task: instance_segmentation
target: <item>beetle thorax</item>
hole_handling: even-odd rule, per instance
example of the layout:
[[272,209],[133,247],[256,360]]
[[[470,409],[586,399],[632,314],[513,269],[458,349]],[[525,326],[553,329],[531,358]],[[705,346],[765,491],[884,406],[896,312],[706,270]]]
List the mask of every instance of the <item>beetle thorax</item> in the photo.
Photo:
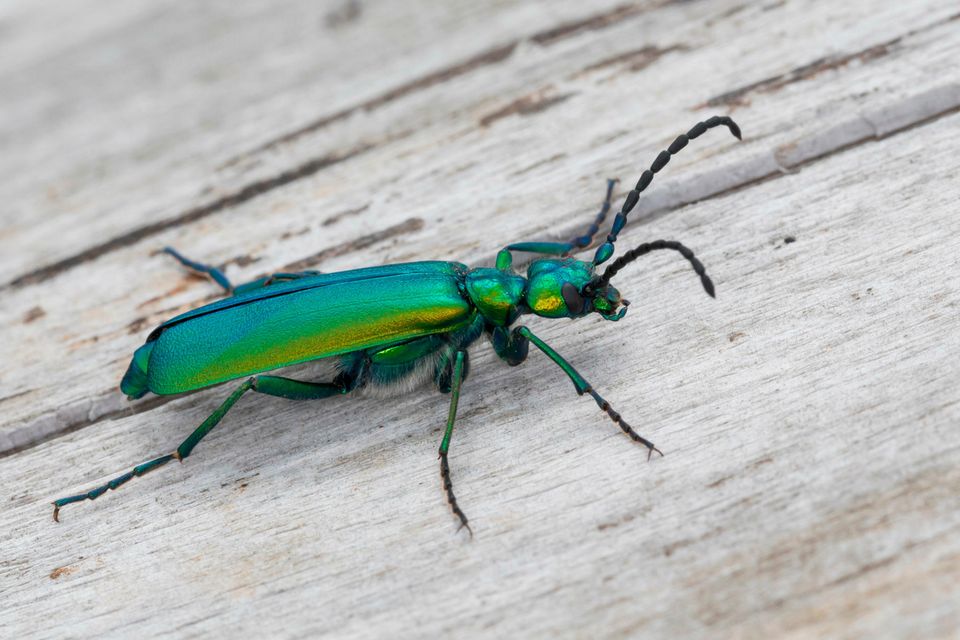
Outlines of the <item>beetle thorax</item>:
[[468,295],[471,301],[488,322],[496,326],[509,326],[520,314],[526,281],[523,277],[491,268],[477,268],[467,274],[465,282]]

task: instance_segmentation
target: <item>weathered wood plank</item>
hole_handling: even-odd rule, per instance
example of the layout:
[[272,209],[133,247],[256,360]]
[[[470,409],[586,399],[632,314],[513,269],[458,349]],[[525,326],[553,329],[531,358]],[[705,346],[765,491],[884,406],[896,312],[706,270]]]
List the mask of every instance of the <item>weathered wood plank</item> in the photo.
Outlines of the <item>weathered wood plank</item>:
[[164,450],[217,404],[222,392],[176,400],[149,415],[106,421],[17,455],[3,463],[3,485],[17,489],[1,518],[9,535],[4,572],[6,612],[14,620],[42,620],[51,633],[79,628],[115,634],[139,630],[202,633],[256,626],[349,636],[387,628],[431,636],[445,632],[630,633],[736,635],[943,635],[956,624],[957,528],[960,524],[956,372],[957,337],[955,280],[942,266],[952,263],[958,229],[949,194],[957,168],[960,116],[832,157],[784,178],[686,209],[655,222],[656,235],[683,238],[700,251],[716,277],[720,298],[708,303],[685,267],[664,257],[623,274],[622,287],[636,302],[623,323],[536,324],[539,333],[573,359],[668,455],[651,463],[585,400],[578,401],[561,375],[535,356],[521,369],[507,370],[479,349],[454,446],[455,480],[478,533],[472,545],[457,537],[438,488],[434,455],[446,399],[424,392],[384,403],[343,399],[315,406],[270,400],[246,401],[186,464],[141,480],[120,494],[65,512],[59,528],[50,523],[45,499]]
[[[949,5],[933,3],[922,11],[894,6],[861,18],[861,41],[836,54],[837,20],[849,10],[839,6],[838,15],[785,5],[776,11],[729,11],[707,2],[698,21],[688,7],[669,6],[655,12],[629,15],[626,24],[519,47],[508,59],[404,97],[397,105],[354,116],[257,157],[255,166],[244,165],[201,203],[184,204],[185,216],[217,207],[210,217],[173,228],[79,265],[72,276],[9,291],[0,323],[16,345],[30,340],[33,356],[16,375],[0,376],[6,397],[0,449],[18,447],[126,408],[114,390],[132,340],[173,311],[201,302],[210,290],[199,284],[190,288],[165,260],[148,259],[151,252],[168,243],[208,260],[240,262],[239,278],[249,277],[322,252],[314,266],[329,269],[430,256],[474,260],[489,259],[500,242],[550,233],[559,226],[570,234],[590,213],[605,175],[633,176],[657,144],[638,144],[652,131],[668,142],[685,110],[768,78],[761,88],[737,94],[739,116],[749,122],[747,143],[712,141],[686,150],[636,213],[641,215],[748,183],[828,152],[954,108],[960,100],[951,72],[957,45]],[[484,127],[477,124],[520,96],[538,95],[553,81],[555,93],[574,95],[541,115],[542,128],[529,127],[531,115],[500,118]],[[372,144],[368,136],[378,137],[380,146],[240,204],[235,198],[325,158]],[[657,50],[671,51],[658,62],[635,71],[621,61],[595,66],[638,47],[631,34],[639,26],[655,35]],[[759,47],[756,33],[763,36],[779,67],[764,63],[750,82],[742,81],[740,49]],[[782,33],[770,25],[796,24],[818,54],[833,50],[831,60],[812,65],[810,49],[781,47]],[[480,214],[491,220],[504,238],[491,238],[482,225],[471,224]],[[452,212],[467,223],[431,230],[434,224],[449,220]],[[635,108],[637,86],[657,88]],[[160,194],[150,179],[142,198],[153,203]],[[138,214],[118,204],[113,221]],[[135,263],[141,279],[116,277]],[[885,42],[885,54],[873,53],[866,65],[860,52],[875,49]],[[401,236],[403,250],[377,245]],[[569,206],[569,190],[576,185],[576,212]],[[414,131],[396,138],[397,121]],[[364,215],[344,219],[341,214],[365,207]],[[531,34],[551,34],[551,29],[529,25]],[[39,399],[56,395],[55,411]],[[46,314],[35,325],[23,325],[39,313]],[[43,232],[52,239],[61,235],[60,228]],[[684,171],[706,157],[698,172]],[[720,53],[730,62],[716,65]],[[71,357],[62,363],[65,344]]]
[[[154,26],[152,52],[190,42],[159,68],[174,72],[201,48],[173,26],[182,18],[140,3],[112,18],[78,12],[75,32],[60,45],[37,46],[13,27],[35,14],[17,4],[4,19],[11,37],[0,75],[25,91],[2,138],[32,162],[55,157],[56,137],[78,146],[41,172],[17,171],[5,186],[4,243],[34,252],[2,257],[13,278],[128,232],[151,216],[166,220],[227,198],[221,207],[3,293],[4,370],[0,374],[0,439],[5,449],[75,426],[84,428],[0,459],[0,482],[12,496],[0,510],[6,549],[0,558],[0,624],[15,635],[217,635],[244,631],[299,636],[441,635],[947,637],[959,629],[960,521],[955,256],[960,91],[954,69],[960,42],[950,2],[828,5],[794,1],[761,7],[715,2],[596,7],[594,20],[572,3],[554,16],[522,5],[453,7],[423,23],[395,25],[395,41],[375,39],[399,13],[373,4],[314,50],[289,45],[288,69],[272,80],[270,60],[243,60],[267,86],[242,88],[237,111],[217,124],[190,120],[226,96],[245,67],[235,59],[258,33],[279,34],[296,9],[238,15],[224,24],[211,65],[225,75],[206,91],[174,73],[156,87],[133,77],[117,117],[148,97],[170,123],[108,142],[88,167],[86,142],[110,128],[84,109],[52,127],[28,73],[56,79],[71,58],[92,59],[129,40],[131,25]],[[440,494],[435,457],[447,400],[426,390],[388,402],[344,398],[313,405],[247,398],[184,466],[164,469],[94,503],[65,510],[61,527],[49,522],[48,500],[108,477],[175,444],[224,397],[222,388],[100,420],[123,407],[113,389],[127,356],[153,323],[212,294],[212,288],[149,252],[166,243],[227,266],[238,280],[309,258],[324,270],[426,257],[487,261],[503,241],[568,234],[591,215],[606,175],[630,179],[669,138],[703,112],[730,109],[748,133],[743,145],[714,134],[686,150],[655,184],[624,241],[677,237],[696,250],[718,283],[719,301],[706,300],[685,264],[661,255],[624,272],[617,284],[635,304],[623,322],[530,323],[668,454],[645,465],[643,455],[536,353],[519,369],[504,368],[484,347],[476,350],[453,447],[454,482],[478,534],[471,544],[458,535]],[[98,187],[70,192],[64,212],[40,191],[44,181],[85,175],[98,165],[110,173]],[[374,50],[327,72],[322,58],[352,38],[379,49],[403,74],[376,68]],[[508,45],[507,57],[418,85],[418,79]],[[414,84],[407,92],[318,127],[318,120]],[[171,115],[198,93],[211,101],[180,121]],[[329,79],[342,102],[316,107]],[[425,48],[408,37],[422,28],[440,38]],[[218,13],[191,25],[201,35],[223,17]],[[351,157],[306,170],[330,154]],[[664,216],[669,206],[713,196]],[[229,200],[258,183],[263,193]]]
[[[325,18],[340,3],[251,3],[245,8],[229,2],[218,8],[173,5],[161,7],[154,2],[115,2],[128,8],[114,12],[93,1],[64,16],[86,39],[74,36],[61,43],[53,30],[47,41],[50,51],[21,53],[15,38],[0,77],[12,104],[4,104],[3,141],[23,153],[4,155],[0,169],[13,178],[5,182],[4,197],[15,202],[5,212],[16,223],[12,231],[25,243],[17,253],[4,253],[0,267],[12,278],[75,254],[153,221],[175,218],[178,212],[216,199],[217,194],[254,181],[235,170],[219,173],[216,168],[246,150],[291,131],[291,125],[377,101],[384,108],[420,87],[437,88],[423,80],[474,60],[473,68],[495,63],[511,52],[520,38],[537,32],[537,24],[554,25],[611,10],[613,2],[606,0],[583,7],[569,0],[538,8],[516,2],[497,12],[488,4],[472,2],[446,3],[417,11],[394,2],[364,5],[361,25],[330,28]],[[332,140],[313,140],[312,157],[334,154],[389,133],[379,121],[361,128],[354,118],[341,120]],[[295,158],[253,157],[247,160],[265,166],[267,176],[294,165]],[[47,25],[29,15],[20,23],[9,17],[10,27],[40,38]],[[507,45],[501,57],[488,55]],[[23,167],[42,167],[44,171],[22,171]]]

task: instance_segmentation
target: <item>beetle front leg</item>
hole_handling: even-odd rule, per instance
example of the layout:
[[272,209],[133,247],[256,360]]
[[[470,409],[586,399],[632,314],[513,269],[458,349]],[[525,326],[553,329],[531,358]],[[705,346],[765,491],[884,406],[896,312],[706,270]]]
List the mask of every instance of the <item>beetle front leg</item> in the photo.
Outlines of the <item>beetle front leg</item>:
[[632,427],[622,419],[621,415],[601,396],[594,389],[573,366],[549,346],[532,333],[528,328],[522,326],[514,331],[526,338],[546,355],[563,370],[573,383],[578,395],[589,394],[600,408],[632,439],[648,448],[648,460],[653,452],[663,455],[661,451],[651,442],[634,431]]
[[172,452],[136,466],[126,473],[96,488],[84,493],[59,499],[53,502],[54,509],[53,520],[58,521],[59,511],[65,505],[86,500],[94,500],[109,490],[115,490],[135,477],[141,476],[175,459],[182,461],[189,456],[198,443],[218,424],[229,410],[249,390],[268,395],[294,400],[315,400],[348,393],[357,386],[360,376],[342,372],[333,383],[315,383],[274,376],[257,376],[244,381],[211,415]]
[[458,505],[457,501],[452,489],[448,459],[449,446],[455,421],[464,369],[465,351],[457,351],[455,359],[451,382],[451,399],[445,432],[439,450],[442,484],[452,512],[460,519],[460,528],[466,528],[472,537],[472,530],[469,526],[467,517]]

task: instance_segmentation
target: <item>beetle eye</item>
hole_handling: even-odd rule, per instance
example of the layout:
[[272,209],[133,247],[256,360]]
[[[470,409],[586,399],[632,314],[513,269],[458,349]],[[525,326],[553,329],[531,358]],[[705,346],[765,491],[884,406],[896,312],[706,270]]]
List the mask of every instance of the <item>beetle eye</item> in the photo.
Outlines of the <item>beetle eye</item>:
[[581,314],[585,305],[585,301],[575,286],[568,282],[563,284],[561,291],[562,296],[569,311],[574,314]]

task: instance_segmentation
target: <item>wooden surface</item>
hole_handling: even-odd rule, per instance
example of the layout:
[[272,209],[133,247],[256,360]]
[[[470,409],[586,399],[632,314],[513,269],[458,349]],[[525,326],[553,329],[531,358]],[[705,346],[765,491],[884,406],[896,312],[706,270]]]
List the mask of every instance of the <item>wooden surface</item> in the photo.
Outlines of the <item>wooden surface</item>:
[[[960,626],[960,334],[957,330],[960,232],[960,16],[955,2],[667,2],[207,3],[195,5],[89,0],[47,5],[15,1],[0,7],[0,243],[4,283],[0,295],[0,483],[7,495],[0,508],[0,635],[7,637],[218,637],[240,632],[287,637],[957,637]],[[617,285],[635,304],[621,323],[530,320],[528,325],[573,362],[666,457],[650,461],[538,353],[517,369],[504,367],[485,344],[474,350],[451,452],[454,484],[477,536],[459,535],[440,491],[436,455],[448,399],[426,389],[388,401],[341,398],[314,404],[246,397],[184,465],[165,468],[95,502],[64,508],[60,526],[51,521],[49,500],[92,486],[174,446],[224,398],[226,388],[128,404],[115,387],[132,351],[167,316],[213,299],[217,289],[153,252],[168,243],[197,259],[223,264],[235,282],[287,268],[339,269],[419,259],[455,259],[483,265],[508,241],[565,238],[591,220],[608,175],[630,183],[672,137],[712,113],[730,113],[744,127],[744,143],[715,131],[685,149],[653,184],[621,238],[624,247],[659,237],[679,239],[696,251],[717,283],[718,300],[706,299],[686,265],[674,256],[653,255],[622,273]]]

